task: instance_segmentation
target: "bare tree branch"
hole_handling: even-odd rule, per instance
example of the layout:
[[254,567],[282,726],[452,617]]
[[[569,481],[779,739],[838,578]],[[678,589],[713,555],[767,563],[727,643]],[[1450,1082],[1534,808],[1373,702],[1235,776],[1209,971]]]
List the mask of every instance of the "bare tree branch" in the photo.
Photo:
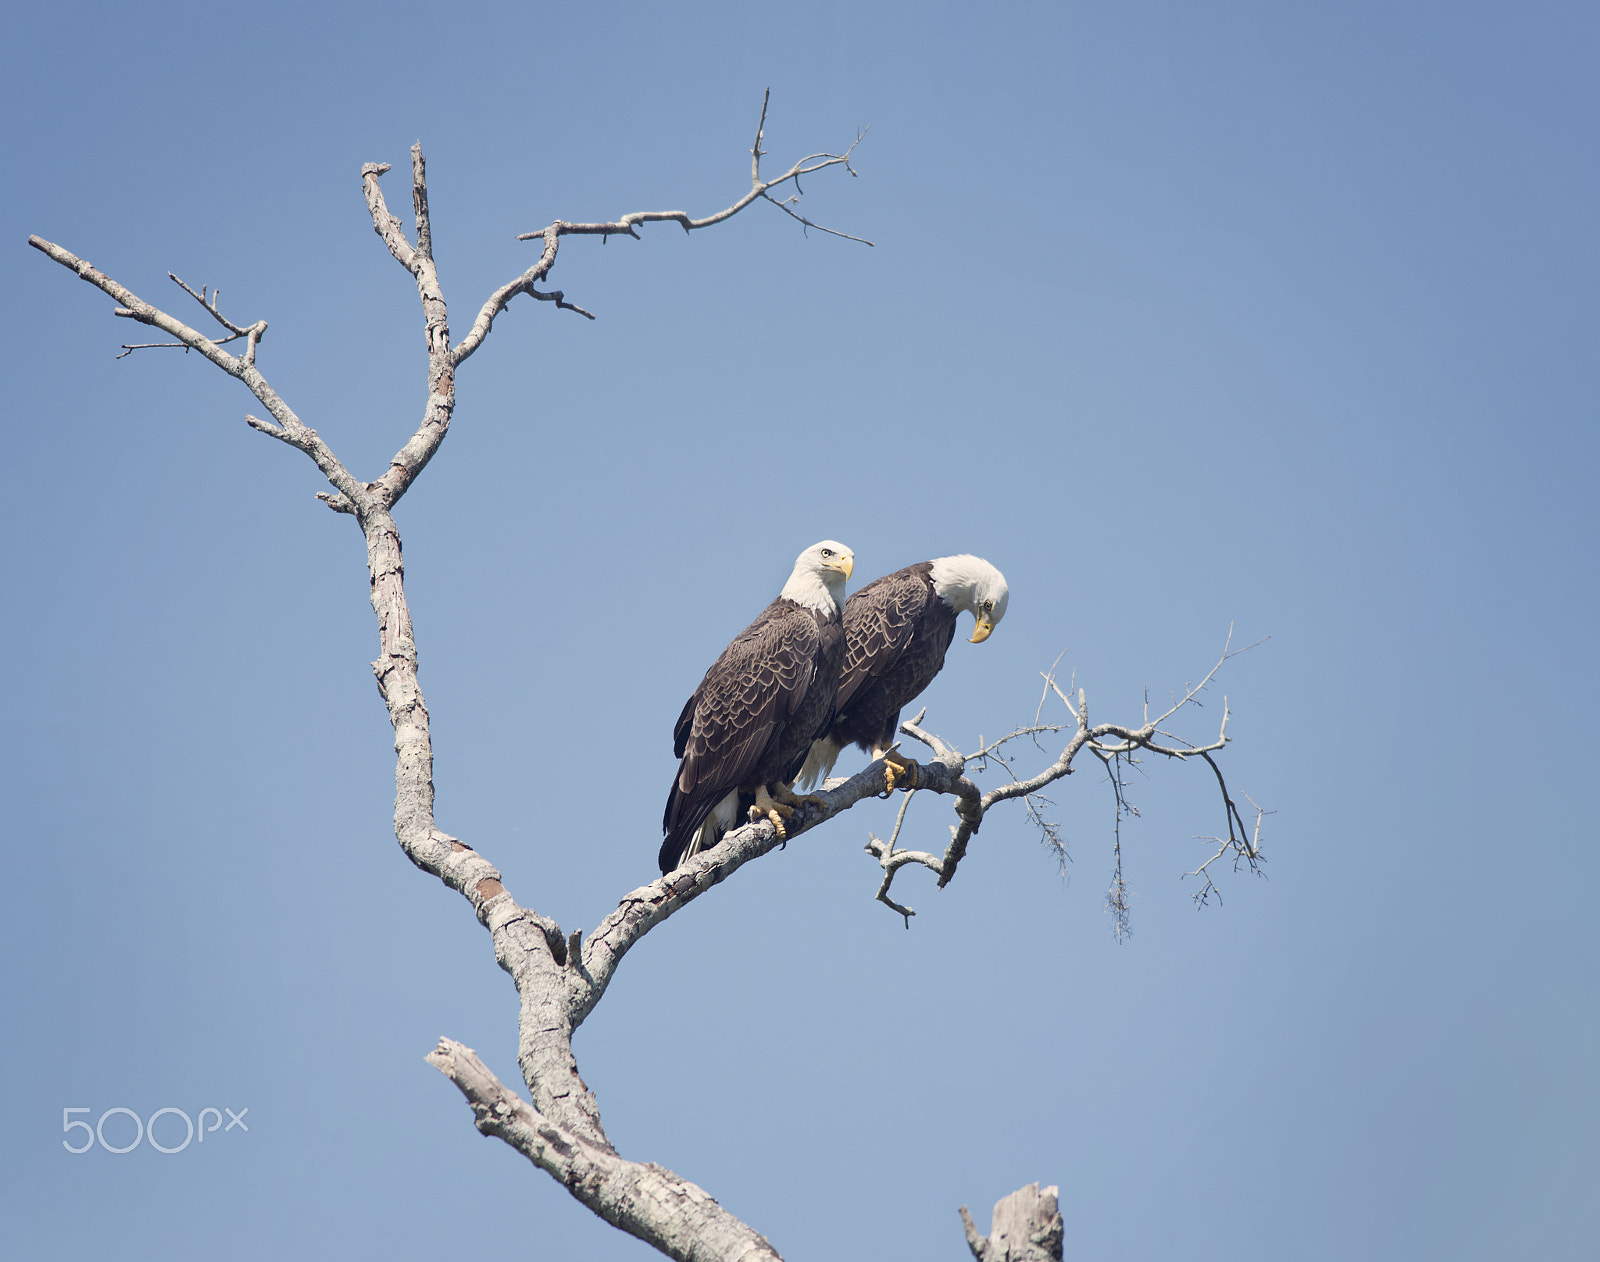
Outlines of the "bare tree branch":
[[[821,225],[798,213],[792,206],[801,199],[798,193],[782,200],[774,198],[764,190],[761,196],[801,224],[804,230],[815,229],[823,233],[870,246],[874,245],[873,241]],[[858,135],[856,144],[865,136],[865,130]]]
[[[1260,837],[1263,820],[1267,812],[1246,795],[1246,799],[1256,812],[1256,818],[1247,840],[1243,835],[1242,819],[1238,836],[1233,831],[1233,823],[1230,818],[1230,832],[1227,838],[1215,836],[1199,838],[1217,845],[1215,852],[1196,869],[1186,873],[1185,877],[1200,877],[1204,883],[1191,897],[1198,908],[1206,906],[1213,895],[1221,903],[1221,893],[1209,871],[1211,864],[1231,851],[1234,856],[1233,867],[1236,872],[1243,863],[1258,875],[1265,876],[1259,866],[1264,862],[1260,850]],[[1222,791],[1226,800],[1227,790],[1223,783]]]
[[1137,816],[1139,811],[1126,799],[1123,775],[1123,755],[1103,753],[1091,744],[1091,750],[1104,766],[1114,794],[1115,810],[1113,837],[1113,874],[1106,896],[1106,908],[1113,915],[1115,936],[1120,943],[1131,933],[1131,894],[1124,876],[1120,826],[1125,815]]
[[[226,345],[241,338],[248,339],[244,361],[247,365],[255,363],[256,349],[267,328],[267,322],[263,320],[242,328],[225,318],[218,308],[220,289],[207,298],[205,286],[199,294],[170,271],[167,275],[230,332],[230,337],[215,340],[215,345]],[[122,351],[116,358],[123,358],[138,349],[171,348],[191,349],[188,344],[180,341],[133,344],[123,344]],[[134,312],[125,308],[117,308],[112,314],[124,318],[136,318]]]
[[[160,329],[186,348],[197,351],[229,375],[242,381],[265,407],[283,433],[285,441],[310,456],[337,491],[356,504],[364,500],[364,490],[312,428],[306,427],[270,386],[253,363],[255,339],[250,342],[250,354],[243,358],[230,355],[214,342],[171,315],[140,299],[136,294],[65,249],[33,234],[28,243],[119,303],[117,314]],[[264,321],[253,327],[265,330]]]
[[920,864],[941,875],[943,863],[934,856],[925,852],[904,850],[896,851],[895,845],[903,826],[910,804],[917,791],[913,789],[905,793],[892,833],[886,842],[871,834],[865,849],[879,859],[885,874],[875,897],[903,917],[909,931],[909,918],[916,913],[912,908],[897,903],[887,896],[895,873],[908,863]]
[[425,1058],[455,1083],[471,1106],[478,1131],[502,1139],[568,1188],[573,1196],[605,1220],[682,1262],[757,1262],[780,1257],[768,1241],[718,1205],[703,1189],[655,1164],[626,1161],[608,1147],[598,1148],[545,1117],[500,1082],[471,1048],[442,1037],[437,1048]]
[[451,356],[447,308],[433,256],[424,160],[419,141],[412,146],[413,199],[419,244],[414,248],[405,238],[402,223],[387,209],[378,178],[391,168],[386,164],[366,163],[362,168],[363,190],[375,230],[395,258],[414,276],[424,315],[424,336],[428,356],[427,397],[422,421],[411,437],[391,460],[388,470],[369,487],[378,503],[385,509],[393,507],[433,456],[449,431],[455,400],[454,362]]
[[[1073,772],[1073,760],[1086,748],[1106,766],[1116,803],[1112,881],[1106,898],[1120,940],[1129,930],[1130,893],[1123,876],[1120,826],[1124,816],[1138,814],[1125,795],[1121,767],[1143,750],[1181,761],[1200,757],[1210,766],[1221,790],[1229,836],[1219,841],[1255,869],[1259,851],[1260,814],[1250,840],[1213,754],[1225,747],[1230,714],[1225,697],[1217,738],[1201,746],[1171,735],[1159,726],[1186,706],[1199,704],[1198,697],[1229,659],[1249,649],[1231,650],[1232,627],[1220,657],[1199,683],[1186,687],[1185,695],[1154,721],[1147,716],[1139,728],[1107,723],[1090,725],[1085,690],[1079,689],[1076,703],[1059,687],[1054,672],[1061,658],[1044,674],[1045,691],[1034,721],[988,744],[980,736],[977,751],[968,756],[921,727],[927,710],[900,724],[900,731],[933,749],[942,771],[938,786],[920,778],[924,769],[915,763],[906,784],[956,795],[956,821],[943,856],[894,848],[906,813],[904,805],[888,844],[870,834],[866,848],[878,861],[885,875],[874,897],[908,920],[913,910],[888,896],[895,875],[906,866],[924,866],[938,875],[937,888],[943,889],[954,877],[972,836],[993,806],[1022,797],[1028,817],[1064,866],[1068,855],[1057,824],[1044,817],[1048,802],[1039,791]],[[998,751],[1012,740],[1065,730],[1064,726],[1041,722],[1044,702],[1053,691],[1074,719],[1074,730],[1061,752],[1047,768],[1026,779],[1017,776],[1012,757]],[[982,793],[963,772],[974,761],[980,773],[992,763],[1005,772],[1011,782]],[[1197,898],[1202,905],[1215,889],[1206,871],[1209,861],[1193,874],[1207,881]]]
[[603,241],[614,235],[639,239],[638,226],[656,222],[677,222],[686,233],[723,223],[759,199],[766,199],[809,227],[871,246],[873,242],[811,223],[784,203],[768,196],[769,191],[813,173],[838,165],[854,176],[851,158],[855,149],[866,136],[865,128],[843,153],[816,153],[800,160],[775,179],[764,180],[761,175],[762,144],[771,89],[765,94],[752,151],[750,190],[726,208],[698,219],[682,211],[640,211],[628,213],[613,221],[581,223],[557,220],[540,230],[519,234],[517,240],[543,240],[540,260],[516,278],[497,288],[483,305],[471,329],[452,352],[456,365],[470,357],[488,335],[497,316],[516,295],[525,293],[594,319],[592,314],[565,301],[561,292],[545,293],[533,287],[545,279],[555,263],[561,237],[575,235],[599,235]]
[[970,1250],[978,1262],[986,1262],[989,1244],[988,1239],[980,1234],[967,1206],[964,1204],[958,1209],[963,1223],[965,1237]]
[[417,254],[404,234],[404,227],[400,220],[389,212],[378,184],[378,178],[393,169],[389,163],[367,163],[362,166],[361,173],[364,193],[376,232],[398,262],[415,276],[417,268]]
[[[582,952],[583,985],[574,992],[569,1010],[574,1029],[595,1008],[622,957],[649,931],[752,860],[786,844],[865,799],[878,797],[884,786],[884,764],[881,758],[847,780],[830,781],[814,802],[806,801],[785,824],[787,840],[781,842],[770,822],[747,824],[729,831],[716,846],[693,857],[677,869],[629,893],[590,936]],[[919,785],[936,792],[955,792],[960,775],[943,762],[918,766]]]

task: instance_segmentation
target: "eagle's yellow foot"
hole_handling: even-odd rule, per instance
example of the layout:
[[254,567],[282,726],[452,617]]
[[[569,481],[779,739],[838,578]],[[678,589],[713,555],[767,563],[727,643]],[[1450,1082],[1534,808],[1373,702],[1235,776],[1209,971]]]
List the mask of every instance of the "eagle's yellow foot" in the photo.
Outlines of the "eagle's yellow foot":
[[768,792],[766,786],[761,786],[757,791],[755,804],[749,808],[749,819],[754,823],[766,818],[772,823],[780,840],[786,842],[787,836],[783,821],[793,816],[795,808],[773,798]]
[[823,805],[823,799],[819,796],[814,794],[796,795],[793,791],[792,785],[779,783],[776,798],[777,802],[790,807],[800,807],[806,805]]
[[897,786],[903,788],[915,788],[917,783],[917,769],[915,761],[904,758],[892,749],[882,755],[884,761],[885,793],[892,793]]

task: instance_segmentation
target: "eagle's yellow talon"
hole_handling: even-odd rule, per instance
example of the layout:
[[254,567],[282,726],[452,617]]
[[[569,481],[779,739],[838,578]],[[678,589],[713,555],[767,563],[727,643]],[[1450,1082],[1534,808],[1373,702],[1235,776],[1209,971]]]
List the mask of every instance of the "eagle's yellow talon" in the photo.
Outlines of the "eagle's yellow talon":
[[892,793],[896,786],[897,779],[903,779],[902,788],[915,788],[917,780],[917,772],[915,763],[891,751],[883,755],[884,762],[885,794]]
[[779,839],[783,841],[788,840],[783,821],[793,816],[794,807],[772,797],[765,786],[758,788],[755,804],[749,808],[749,817],[752,823],[765,819],[772,823]]

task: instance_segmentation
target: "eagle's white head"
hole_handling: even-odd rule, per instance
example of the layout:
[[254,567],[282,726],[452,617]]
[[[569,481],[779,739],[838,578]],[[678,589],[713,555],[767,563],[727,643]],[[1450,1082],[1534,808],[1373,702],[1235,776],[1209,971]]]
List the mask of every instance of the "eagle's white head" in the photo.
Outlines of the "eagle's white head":
[[794,568],[780,595],[819,613],[837,612],[842,606],[845,586],[853,570],[853,552],[847,546],[832,540],[824,540],[808,548],[797,557]]
[[934,559],[930,576],[937,594],[947,605],[957,611],[971,612],[976,620],[970,642],[979,643],[986,640],[1005,615],[1009,598],[1008,586],[1000,571],[983,559],[969,554]]

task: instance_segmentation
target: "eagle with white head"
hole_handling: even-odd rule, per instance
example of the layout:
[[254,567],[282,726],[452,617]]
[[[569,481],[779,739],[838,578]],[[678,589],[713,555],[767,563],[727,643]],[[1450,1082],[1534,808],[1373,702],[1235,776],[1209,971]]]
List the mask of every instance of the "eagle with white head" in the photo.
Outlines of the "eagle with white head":
[[828,776],[841,750],[853,742],[875,759],[887,756],[886,783],[891,790],[911,765],[888,752],[894,742],[901,709],[920,694],[940,672],[961,612],[974,615],[973,644],[985,641],[1006,614],[1010,593],[1002,573],[987,561],[972,555],[955,555],[912,565],[871,582],[850,597],[844,608],[845,656],[834,718],[826,735],[815,743],[799,776],[803,787],[812,787]]
[[845,585],[853,569],[853,554],[847,546],[827,539],[802,551],[778,597],[723,651],[684,706],[674,729],[674,753],[681,761],[666,802],[659,862],[664,875],[712,845],[737,821],[742,798],[784,834],[783,820],[793,814],[792,784],[815,740],[827,731],[834,714],[844,656],[842,606]]

